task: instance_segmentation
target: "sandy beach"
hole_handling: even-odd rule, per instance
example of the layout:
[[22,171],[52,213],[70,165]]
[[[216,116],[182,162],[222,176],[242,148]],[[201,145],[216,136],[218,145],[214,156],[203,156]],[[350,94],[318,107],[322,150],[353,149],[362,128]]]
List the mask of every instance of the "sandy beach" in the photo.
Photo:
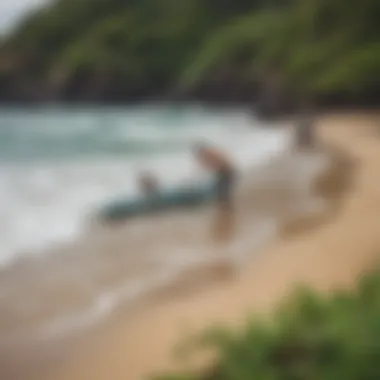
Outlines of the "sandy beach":
[[284,298],[295,285],[303,283],[322,291],[329,291],[335,288],[351,286],[362,272],[374,267],[380,257],[380,180],[378,173],[380,162],[380,137],[377,133],[380,123],[379,115],[357,114],[331,115],[321,118],[317,136],[323,145],[343,154],[350,161],[351,171],[348,183],[343,174],[344,166],[339,166],[317,185],[317,190],[330,199],[333,206],[323,216],[290,224],[276,240],[264,248],[259,257],[239,271],[231,271],[222,267],[215,275],[214,285],[198,291],[186,293],[171,290],[148,300],[128,318],[120,316],[90,339],[78,346],[78,352],[72,352],[69,361],[62,362],[62,366],[48,376],[48,380],[136,380],[175,367],[176,363],[172,356],[174,346],[185,338],[215,323],[237,326],[244,321],[248,313],[264,313],[269,311]]

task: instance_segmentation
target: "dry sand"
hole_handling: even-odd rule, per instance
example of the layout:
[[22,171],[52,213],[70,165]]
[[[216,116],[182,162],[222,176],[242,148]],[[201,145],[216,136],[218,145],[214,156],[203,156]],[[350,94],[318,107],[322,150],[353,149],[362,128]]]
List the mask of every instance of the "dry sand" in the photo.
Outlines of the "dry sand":
[[74,361],[62,364],[63,370],[58,371],[48,380],[139,380],[149,374],[175,367],[171,350],[180,340],[214,323],[237,325],[244,320],[249,312],[260,313],[267,312],[282,300],[295,285],[302,283],[324,291],[352,285],[361,273],[374,267],[380,259],[380,143],[380,115],[348,114],[323,117],[317,134],[324,146],[332,146],[340,158],[337,165],[316,187],[319,192],[334,201],[334,207],[319,219],[306,220],[289,226],[278,239],[264,250],[258,259],[253,260],[251,265],[231,277],[221,276],[218,285],[190,295],[178,297],[162,297],[150,300],[141,310],[126,318],[119,318],[84,345]]

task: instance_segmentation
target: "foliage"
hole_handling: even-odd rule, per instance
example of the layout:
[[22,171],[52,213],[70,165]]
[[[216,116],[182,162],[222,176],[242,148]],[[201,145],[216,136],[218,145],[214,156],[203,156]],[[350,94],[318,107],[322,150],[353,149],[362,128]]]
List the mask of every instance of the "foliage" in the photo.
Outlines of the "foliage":
[[280,308],[270,322],[262,323],[252,320],[238,333],[223,329],[213,329],[204,334],[198,342],[201,348],[210,345],[216,349],[219,357],[217,365],[211,371],[200,374],[177,374],[155,378],[162,380],[252,380],[304,380],[308,379],[329,380],[375,380],[380,378],[379,362],[380,358],[380,272],[363,278],[359,283],[354,293],[338,292],[327,298],[321,297],[310,291],[304,290],[298,292],[293,298]]
[[249,51],[252,68],[257,72],[275,71],[285,83],[302,91],[315,92],[331,92],[345,90],[362,90],[379,83],[380,72],[379,57],[380,28],[378,22],[380,11],[379,2],[366,0],[364,3],[320,0],[308,0],[306,1],[293,1],[287,6],[258,10],[249,15],[235,19],[231,25],[223,26],[207,39],[199,54],[194,72],[189,80],[201,79],[203,73],[213,65],[218,65],[226,59],[236,55],[240,49]]
[[380,87],[380,4],[377,0],[347,1],[339,0],[233,0],[55,0],[48,6],[28,16],[11,35],[4,37],[0,52],[0,61],[8,61],[10,56],[17,64],[2,70],[1,76],[7,75],[21,79],[37,79],[43,84],[49,83],[52,75],[57,72],[67,83],[78,81],[78,76],[87,78],[86,86],[96,80],[100,72],[112,73],[108,77],[115,84],[149,86],[157,87],[155,92],[162,93],[171,88],[193,87],[208,81],[227,69],[234,71],[241,80],[266,82],[274,76],[287,88],[299,93],[330,94],[345,92],[364,93]]

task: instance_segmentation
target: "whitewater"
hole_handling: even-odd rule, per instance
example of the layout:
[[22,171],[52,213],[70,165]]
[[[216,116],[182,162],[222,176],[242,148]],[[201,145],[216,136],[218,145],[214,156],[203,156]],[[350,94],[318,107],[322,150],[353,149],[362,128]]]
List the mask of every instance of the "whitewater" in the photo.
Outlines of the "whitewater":
[[[132,108],[2,108],[0,113],[0,349],[7,353],[11,348],[32,347],[66,338],[96,325],[121,308],[128,308],[152,292],[226,260],[239,268],[250,260],[264,243],[275,236],[282,220],[290,215],[299,213],[316,205],[309,189],[313,180],[326,164],[325,158],[318,153],[306,154],[291,154],[292,134],[282,125],[265,124],[244,110],[218,110],[191,105],[171,107],[154,105]],[[191,148],[198,142],[205,142],[224,150],[237,166],[239,179],[236,194],[236,211],[233,236],[223,243],[216,243],[212,231],[217,221],[214,207],[181,211],[129,221],[119,226],[101,226],[96,223],[97,212],[106,204],[124,197],[133,198],[137,194],[136,177],[141,170],[148,170],[156,175],[164,188],[202,181],[209,176],[198,167]]]
[[63,109],[0,110],[0,197],[2,205],[0,224],[0,266],[8,263],[22,255],[39,255],[45,247],[79,238],[95,210],[110,201],[122,197],[132,197],[136,192],[136,177],[140,170],[149,170],[157,176],[164,186],[172,186],[198,180],[202,175],[191,154],[191,145],[198,142],[209,142],[227,151],[243,170],[258,163],[283,147],[287,136],[272,130],[257,130],[249,115],[239,112],[215,113],[201,109],[172,109],[148,108],[139,110],[97,109],[61,110]]

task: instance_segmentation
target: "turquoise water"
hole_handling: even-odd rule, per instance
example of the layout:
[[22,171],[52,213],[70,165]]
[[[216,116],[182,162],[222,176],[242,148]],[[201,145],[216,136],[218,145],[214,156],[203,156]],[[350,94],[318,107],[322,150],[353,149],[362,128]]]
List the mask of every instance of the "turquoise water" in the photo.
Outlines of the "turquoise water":
[[181,150],[195,134],[196,124],[213,117],[205,112],[198,114],[199,121],[192,111],[184,110],[143,109],[139,111],[133,110],[107,109],[81,109],[77,110],[52,109],[12,110],[2,109],[0,124],[0,161],[19,162],[25,160],[66,160],[79,159],[84,157],[117,156],[124,157],[140,155],[150,155],[165,152]]
[[[275,237],[281,224],[287,217],[308,212],[316,204],[310,189],[313,180],[326,164],[324,154],[296,152],[290,149],[292,135],[290,130],[262,124],[243,111],[214,110],[191,106],[179,108],[147,106],[133,109],[81,108],[0,109],[0,372],[4,378],[23,378],[25,373],[43,372],[54,356],[60,362],[66,349],[73,353],[76,337],[84,338],[83,331],[89,333],[118,313],[131,310],[138,301],[183,282],[190,291],[192,283],[198,289],[199,279],[215,279],[215,269],[219,274],[220,264],[243,267],[259,253],[262,245]],[[207,182],[210,176],[197,165],[192,153],[193,142],[207,142],[223,150],[230,156],[238,171],[238,180],[234,195],[235,211],[232,220],[232,233],[219,233],[223,240],[215,239],[215,231],[225,228],[213,205],[161,213],[157,215],[129,220],[124,224],[109,225],[97,224],[93,217],[106,205],[120,199],[137,199],[136,175],[142,170],[152,171],[164,190]]]
[[[320,157],[290,153],[291,134],[288,128],[269,128],[242,111],[214,110],[191,106],[179,108],[145,107],[131,109],[87,108],[4,109],[0,110],[0,252],[0,351],[8,352],[11,347],[33,347],[70,336],[98,323],[122,307],[128,307],[155,289],[160,289],[199,269],[211,267],[223,260],[242,265],[259,246],[275,235],[280,222],[289,212],[306,207],[310,200],[309,184],[321,164]],[[167,212],[110,226],[94,223],[94,217],[105,205],[121,199],[137,199],[136,177],[141,170],[153,172],[164,190],[208,182],[211,176],[201,170],[193,156],[192,147],[195,142],[207,142],[225,151],[234,163],[238,172],[235,196],[234,234],[223,243],[215,244],[214,231],[219,228],[214,207],[210,206]]]
[[107,202],[124,197],[133,197],[136,192],[136,177],[140,170],[148,170],[157,176],[163,187],[171,187],[206,180],[208,174],[201,172],[191,153],[192,144],[198,142],[208,142],[221,148],[231,155],[240,169],[244,170],[264,159],[283,146],[287,136],[271,130],[256,129],[260,124],[242,111],[215,111],[198,107],[167,108],[161,107],[141,107],[132,109],[114,108],[72,108],[0,109],[0,197],[4,206],[0,217],[0,263],[7,263],[18,257],[38,255],[47,247],[79,238],[85,228],[87,221],[96,210]]

